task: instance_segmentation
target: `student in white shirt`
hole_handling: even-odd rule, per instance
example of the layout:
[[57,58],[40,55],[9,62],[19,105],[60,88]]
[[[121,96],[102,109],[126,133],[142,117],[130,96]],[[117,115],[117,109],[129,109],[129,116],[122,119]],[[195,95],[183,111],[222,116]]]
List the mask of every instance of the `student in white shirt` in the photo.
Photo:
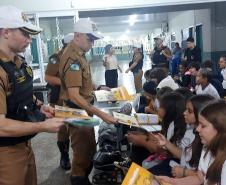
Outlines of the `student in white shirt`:
[[[187,124],[187,130],[185,134],[185,137],[187,132],[188,136],[183,138],[189,138],[192,140],[190,145],[187,145],[187,147],[181,149],[180,163],[180,167],[179,165],[175,167],[172,168],[172,175],[177,178],[187,176],[193,175],[195,174],[198,167],[200,157],[202,148],[201,140],[198,134],[195,130],[197,128],[198,124],[198,114],[202,107],[203,107],[212,100],[214,100],[215,99],[211,96],[207,95],[197,95],[188,99],[187,103],[186,104],[186,110],[184,113],[185,121]],[[176,149],[172,146],[170,147],[169,143],[164,144],[167,146],[167,144],[172,153],[176,152]]]
[[[161,120],[162,118],[162,134],[166,136],[170,141],[176,145],[181,145],[182,142],[181,142],[185,134],[186,130],[186,124],[184,120],[183,113],[185,110],[185,101],[182,95],[172,92],[170,93],[166,93],[160,100],[160,107],[158,110],[158,114],[160,118]],[[144,134],[135,134],[131,132],[132,133],[129,132],[127,137],[128,141],[134,144],[134,145],[143,147],[150,151],[150,153],[166,153],[164,149],[157,143],[155,138],[151,132],[149,135],[144,136]]]
[[117,59],[115,55],[114,56],[115,51],[113,46],[110,44],[109,44],[105,46],[105,55],[103,57],[103,65],[104,65],[106,70],[105,73],[105,78],[106,86],[110,88],[113,88],[118,87],[118,74],[117,70],[119,69],[121,73],[122,71],[120,67],[119,67]]
[[221,70],[221,73],[223,77],[223,81],[222,84],[224,91],[224,96],[226,96],[226,55],[222,56],[221,55],[219,62],[219,66]]
[[[179,86],[170,75],[166,75],[166,77],[160,81],[157,87],[157,89],[160,89],[164,87],[169,87],[174,90],[178,89],[179,87]],[[168,68],[162,67],[162,69],[166,72],[164,73],[168,74]]]
[[203,108],[199,115],[199,125],[197,129],[201,139],[201,141],[204,145],[199,163],[198,171],[196,175],[178,179],[176,179],[165,177],[157,177],[158,180],[170,183],[174,185],[202,185],[202,184],[206,185],[210,184],[215,185],[219,184],[224,185],[226,184],[226,136],[226,102],[223,100],[219,100],[208,104],[208,105]]
[[212,70],[208,68],[201,68],[198,72],[197,76],[196,77],[196,85],[197,83],[195,90],[196,88],[196,94],[207,94],[212,96],[216,99],[220,99],[220,97],[217,91],[214,86],[210,83],[210,81],[212,77]]

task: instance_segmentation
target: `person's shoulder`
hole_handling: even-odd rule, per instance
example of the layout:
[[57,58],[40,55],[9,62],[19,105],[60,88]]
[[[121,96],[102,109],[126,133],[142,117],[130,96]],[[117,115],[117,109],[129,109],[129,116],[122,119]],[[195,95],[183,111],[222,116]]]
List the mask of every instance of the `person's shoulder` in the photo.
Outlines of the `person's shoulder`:
[[47,64],[55,64],[59,63],[59,57],[57,53],[52,54],[49,58],[49,63]]
[[64,50],[61,56],[60,61],[60,65],[64,65],[66,63],[79,63],[83,62],[81,60],[82,57],[76,52],[74,50],[73,46],[72,46],[69,44]]

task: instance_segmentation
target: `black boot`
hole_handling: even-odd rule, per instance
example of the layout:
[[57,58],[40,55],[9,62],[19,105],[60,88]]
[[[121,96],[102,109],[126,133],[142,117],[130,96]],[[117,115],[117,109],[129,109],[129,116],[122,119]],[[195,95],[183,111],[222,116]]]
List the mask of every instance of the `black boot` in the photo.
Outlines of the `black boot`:
[[60,164],[61,168],[65,170],[70,170],[71,166],[69,155],[69,140],[68,140],[64,142],[62,142],[58,141],[57,144],[59,149],[61,153]]
[[77,176],[72,176],[70,177],[71,183],[71,185],[91,185],[91,183],[90,183],[88,178],[87,177]]

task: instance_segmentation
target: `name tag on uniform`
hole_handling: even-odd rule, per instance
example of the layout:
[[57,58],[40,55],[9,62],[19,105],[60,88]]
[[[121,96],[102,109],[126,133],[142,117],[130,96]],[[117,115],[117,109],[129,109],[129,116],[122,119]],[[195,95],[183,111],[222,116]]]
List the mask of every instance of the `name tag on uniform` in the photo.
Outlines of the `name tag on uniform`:
[[79,71],[80,69],[80,65],[76,63],[74,63],[70,65],[70,71]]

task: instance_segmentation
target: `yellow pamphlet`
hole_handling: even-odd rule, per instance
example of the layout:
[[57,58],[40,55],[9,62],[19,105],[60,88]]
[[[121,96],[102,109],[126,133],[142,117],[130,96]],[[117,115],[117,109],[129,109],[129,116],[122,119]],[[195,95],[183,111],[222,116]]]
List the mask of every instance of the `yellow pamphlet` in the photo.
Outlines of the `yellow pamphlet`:
[[132,163],[131,167],[130,167],[128,172],[127,172],[126,176],[123,181],[122,185],[171,185],[171,184],[163,182],[159,182],[152,173],[138,165],[134,163]]
[[90,118],[85,110],[79,109],[70,108],[66,107],[60,106],[55,105],[55,117],[66,118],[75,118],[84,119],[88,119]]
[[127,90],[124,86],[122,86],[117,88],[113,88],[109,91],[105,90],[99,90],[94,92],[97,102],[114,101],[129,101],[133,99],[133,96],[129,95],[128,91]]

